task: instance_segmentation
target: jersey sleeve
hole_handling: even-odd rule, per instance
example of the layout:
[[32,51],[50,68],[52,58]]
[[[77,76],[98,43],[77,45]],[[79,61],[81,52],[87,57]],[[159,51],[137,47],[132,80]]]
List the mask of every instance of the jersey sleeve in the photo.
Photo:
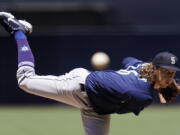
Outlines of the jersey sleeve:
[[127,57],[123,59],[122,63],[122,67],[125,68],[129,67],[130,66],[136,66],[137,64],[144,63],[144,62],[133,57]]

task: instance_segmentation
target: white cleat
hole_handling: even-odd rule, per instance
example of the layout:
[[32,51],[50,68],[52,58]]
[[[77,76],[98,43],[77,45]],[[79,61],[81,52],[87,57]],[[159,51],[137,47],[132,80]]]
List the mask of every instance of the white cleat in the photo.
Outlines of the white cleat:
[[4,12],[0,12],[0,22],[7,32],[8,32],[12,35],[17,31],[22,31],[26,34],[28,34],[32,33],[33,28],[31,24],[28,22],[24,20],[18,20],[10,13]]

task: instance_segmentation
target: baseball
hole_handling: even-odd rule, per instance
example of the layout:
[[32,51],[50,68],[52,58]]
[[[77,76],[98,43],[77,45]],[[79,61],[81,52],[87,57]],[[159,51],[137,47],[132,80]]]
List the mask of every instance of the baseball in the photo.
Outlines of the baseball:
[[97,52],[93,54],[91,58],[91,63],[94,69],[97,70],[103,70],[107,68],[109,66],[110,60],[109,56],[105,53],[103,52]]

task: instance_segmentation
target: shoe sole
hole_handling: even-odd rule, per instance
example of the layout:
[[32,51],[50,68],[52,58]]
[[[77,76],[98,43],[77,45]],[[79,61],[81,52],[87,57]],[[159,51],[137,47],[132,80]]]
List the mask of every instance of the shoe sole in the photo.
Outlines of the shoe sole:
[[15,17],[10,13],[4,12],[0,12],[0,16],[6,16],[6,17],[14,19]]

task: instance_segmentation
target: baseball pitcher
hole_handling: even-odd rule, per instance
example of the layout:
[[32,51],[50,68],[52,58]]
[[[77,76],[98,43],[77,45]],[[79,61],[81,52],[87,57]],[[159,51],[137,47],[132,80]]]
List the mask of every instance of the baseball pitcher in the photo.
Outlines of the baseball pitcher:
[[154,57],[153,62],[148,63],[129,56],[122,61],[124,68],[117,71],[112,70],[108,70],[91,72],[83,68],[77,68],[72,70],[68,73],[59,76],[45,75],[47,76],[37,75],[35,71],[34,57],[31,50],[26,36],[32,32],[32,25],[25,21],[16,19],[12,14],[5,12],[0,12],[0,22],[5,29],[13,36],[16,41],[18,54],[18,63],[17,78],[19,87],[23,90],[29,93],[62,102],[80,109],[84,128],[86,135],[109,135],[110,115],[116,113],[121,114],[133,112],[137,116],[146,107],[150,105],[153,101],[154,91],[157,91],[159,95],[161,103],[170,103],[174,99],[175,99],[180,92],[180,86],[176,82],[174,78],[176,71],[180,70],[179,66],[177,65],[178,59],[174,54],[167,52],[160,52]]

